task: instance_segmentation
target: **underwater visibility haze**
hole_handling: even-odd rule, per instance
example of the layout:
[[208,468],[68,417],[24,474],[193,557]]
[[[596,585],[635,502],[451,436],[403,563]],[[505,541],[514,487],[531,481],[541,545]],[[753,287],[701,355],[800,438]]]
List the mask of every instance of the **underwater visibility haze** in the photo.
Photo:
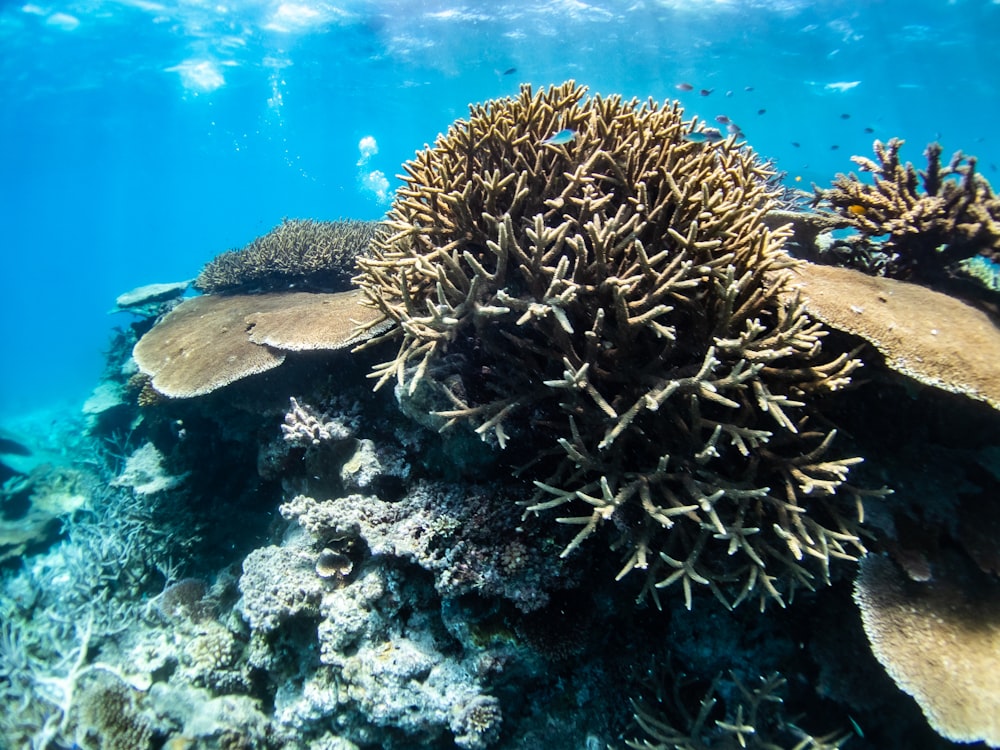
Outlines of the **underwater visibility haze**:
[[82,0],[0,5],[0,208],[4,221],[0,307],[0,748],[307,748],[638,748],[644,750],[1000,747],[1000,207],[999,1],[642,0],[249,2]]

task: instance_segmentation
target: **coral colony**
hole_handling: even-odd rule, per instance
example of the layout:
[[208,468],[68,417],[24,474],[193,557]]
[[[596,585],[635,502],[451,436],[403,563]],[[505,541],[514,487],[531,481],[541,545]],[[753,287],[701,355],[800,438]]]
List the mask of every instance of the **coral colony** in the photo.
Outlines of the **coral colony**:
[[877,161],[854,159],[873,182],[840,174],[830,189],[816,188],[811,211],[740,138],[686,118],[679,104],[595,96],[571,82],[478,105],[411,161],[383,223],[287,220],[256,241],[211,260],[193,283],[202,295],[182,299],[188,283],[144,287],[117,300],[138,321],[117,334],[67,466],[29,435],[1,435],[3,595],[0,599],[0,745],[37,748],[463,748],[830,748],[947,747],[951,741],[1000,745],[999,416],[996,198],[971,159],[958,154],[944,167],[933,144],[923,173],[899,162],[900,140],[874,144]]

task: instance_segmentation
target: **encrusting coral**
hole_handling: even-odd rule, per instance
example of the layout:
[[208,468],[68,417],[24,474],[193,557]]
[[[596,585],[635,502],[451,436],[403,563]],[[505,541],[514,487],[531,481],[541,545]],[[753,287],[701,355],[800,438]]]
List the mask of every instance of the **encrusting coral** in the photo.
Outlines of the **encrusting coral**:
[[344,291],[350,288],[350,280],[355,271],[355,258],[365,251],[379,227],[380,223],[351,220],[335,222],[285,219],[281,224],[242,248],[220,254],[203,268],[194,283],[197,288],[210,293],[242,291],[276,291],[292,287],[321,291]]
[[[977,280],[987,288],[998,291],[994,273],[984,280],[979,266],[985,262],[995,265],[1000,259],[1000,201],[985,178],[976,171],[976,159],[956,152],[947,165],[941,164],[941,144],[933,143],[926,148],[927,169],[919,172],[911,163],[901,163],[899,152],[905,141],[894,138],[884,144],[876,140],[873,147],[878,163],[866,157],[852,156],[860,171],[873,175],[871,184],[853,174],[839,174],[829,190],[814,186],[813,205],[831,209],[845,226],[858,231],[857,237],[836,241],[831,249],[848,265],[889,277],[929,283],[955,275]],[[978,256],[985,260],[968,265]]]
[[524,85],[519,96],[481,104],[405,166],[404,184],[356,279],[371,305],[395,326],[374,340],[399,342],[398,354],[373,372],[378,387],[395,380],[401,397],[433,403],[444,428],[463,422],[503,447],[514,434],[535,448],[538,494],[528,511],[560,510],[579,531],[562,553],[568,555],[605,522],[614,529],[613,547],[625,555],[621,573],[648,568],[653,591],[679,581],[690,607],[693,586],[705,585],[729,606],[752,595],[783,601],[782,584],[811,586],[815,578],[804,562],[812,558],[824,580],[832,557],[849,558],[864,549],[855,532],[861,497],[845,480],[857,458],[830,458],[835,431],[812,428],[807,419],[811,398],[844,387],[858,363],[848,355],[821,352],[824,330],[794,298],[785,302],[791,258],[781,248],[787,232],[764,225],[775,195],[768,166],[733,138],[720,143],[697,142],[698,121],[685,121],[680,105],[585,96],[586,90],[571,82],[536,93]]

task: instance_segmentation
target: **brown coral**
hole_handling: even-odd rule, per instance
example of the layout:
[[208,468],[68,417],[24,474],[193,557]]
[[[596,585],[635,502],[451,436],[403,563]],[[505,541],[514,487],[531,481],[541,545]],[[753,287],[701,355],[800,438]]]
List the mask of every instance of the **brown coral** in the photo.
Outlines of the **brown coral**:
[[873,652],[900,688],[915,698],[933,728],[942,735],[957,742],[985,741],[993,747],[1000,746],[1000,584],[955,557],[938,563],[933,581],[917,582],[910,580],[885,557],[869,557],[864,560],[856,585],[855,596]]
[[222,253],[207,264],[194,282],[196,287],[206,292],[267,291],[296,287],[317,291],[343,291],[350,288],[350,280],[355,270],[355,258],[365,251],[380,226],[378,222],[352,221],[326,222],[322,221],[285,219],[281,224],[241,249]]
[[287,352],[305,350],[336,350],[351,346],[371,334],[357,334],[356,326],[369,325],[369,331],[377,331],[377,313],[361,304],[360,291],[333,294],[305,293],[278,293],[255,295],[207,295],[187,300],[168,314],[137,342],[132,353],[141,372],[149,376],[156,392],[171,398],[187,398],[207,394],[233,382],[277,367],[284,361]]
[[807,311],[831,327],[864,338],[880,352],[889,368],[924,384],[980,400],[1000,410],[1000,329],[987,314],[952,297],[914,284],[886,278],[871,277],[852,269],[803,263],[794,270],[795,286],[802,290]]
[[976,171],[976,159],[956,152],[946,166],[941,161],[941,146],[934,142],[926,148],[927,169],[919,172],[911,163],[901,164],[899,153],[904,141],[894,138],[884,144],[875,140],[874,147],[877,162],[862,156],[851,157],[860,170],[874,176],[870,184],[854,174],[839,174],[830,189],[815,187],[813,204],[834,210],[845,224],[858,232],[860,237],[839,243],[854,247],[848,262],[893,278],[910,279],[931,283],[963,270],[961,263],[982,254],[994,260],[1000,260],[1000,199],[994,194],[988,181]]
[[[395,379],[405,397],[434,400],[445,427],[465,422],[503,447],[515,429],[541,453],[539,494],[530,510],[567,512],[559,521],[580,529],[562,554],[567,554],[608,521],[626,560],[621,573],[648,567],[657,588],[680,582],[690,606],[692,586],[705,585],[729,604],[753,594],[781,599],[777,578],[811,585],[804,559],[816,560],[823,579],[830,559],[861,549],[849,516],[836,510],[852,460],[827,458],[835,435],[807,427],[805,405],[811,396],[845,385],[856,363],[847,356],[821,355],[823,328],[796,302],[783,302],[790,259],[782,250],[784,231],[769,231],[762,218],[774,202],[768,167],[732,139],[714,145],[685,138],[699,124],[684,120],[680,105],[593,97],[572,82],[537,93],[523,86],[519,97],[472,106],[469,121],[461,121],[404,167],[406,176],[388,217],[386,232],[377,237],[357,279],[371,304],[396,326],[377,340],[398,340],[398,355],[375,370],[379,386]],[[566,128],[575,135],[568,143],[553,143],[549,136]]]

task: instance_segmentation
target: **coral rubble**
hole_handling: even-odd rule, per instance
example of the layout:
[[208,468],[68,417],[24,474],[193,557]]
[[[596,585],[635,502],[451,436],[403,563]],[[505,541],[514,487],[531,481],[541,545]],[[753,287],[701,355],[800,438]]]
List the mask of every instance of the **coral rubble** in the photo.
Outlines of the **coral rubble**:
[[[782,250],[784,231],[770,231],[763,220],[774,199],[768,166],[732,139],[717,144],[691,142],[698,123],[684,120],[680,105],[585,96],[585,89],[569,83],[471,107],[471,113],[405,166],[405,182],[356,279],[370,302],[395,327],[375,340],[399,341],[398,354],[375,370],[379,385],[395,380],[409,398],[424,390],[447,427],[464,422],[503,447],[511,434],[529,438],[518,422],[530,418],[541,466],[533,469],[539,490],[531,511],[561,510],[560,522],[579,528],[562,553],[570,554],[598,527],[609,526],[624,560],[620,575],[645,568],[655,589],[679,582],[690,605],[692,588],[704,585],[729,604],[758,596],[783,601],[782,588],[827,579],[830,558],[850,558],[864,550],[855,531],[858,496],[846,482],[849,467],[861,459],[835,457],[834,431],[813,427],[808,415],[813,398],[845,386],[858,363],[845,354],[822,351],[823,328],[796,302],[784,301],[792,259]],[[552,143],[550,134],[567,129],[575,134],[568,143]]]

